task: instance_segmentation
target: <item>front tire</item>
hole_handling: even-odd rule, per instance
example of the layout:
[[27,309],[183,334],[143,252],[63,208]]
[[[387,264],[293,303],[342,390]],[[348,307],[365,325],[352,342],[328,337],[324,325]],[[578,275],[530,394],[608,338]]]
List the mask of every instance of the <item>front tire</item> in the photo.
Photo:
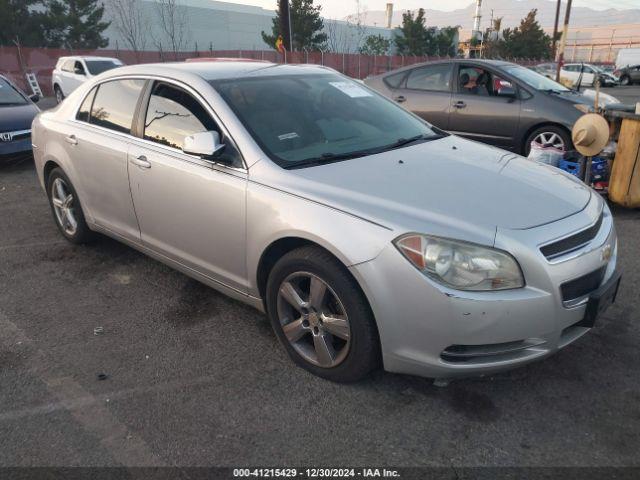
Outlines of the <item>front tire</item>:
[[631,80],[629,76],[627,75],[625,75],[620,78],[620,85],[624,86],[628,86],[631,85]]
[[56,101],[58,104],[62,102],[63,101],[65,97],[61,89],[58,85],[55,85],[54,88],[54,92],[56,100]]
[[380,365],[380,350],[378,334],[373,315],[367,301],[356,282],[343,265],[329,253],[319,247],[305,246],[287,253],[275,264],[268,278],[266,298],[267,310],[274,331],[292,360],[298,365],[316,375],[335,382],[352,382],[362,379]]
[[55,223],[63,236],[72,243],[77,244],[86,243],[94,238],[94,234],[89,228],[85,220],[80,202],[76,191],[65,173],[60,168],[56,168],[51,171],[47,181],[47,193]]
[[531,149],[531,143],[534,142],[540,145],[551,145],[555,148],[561,149],[568,152],[572,147],[572,141],[569,132],[561,127],[550,125],[537,128],[527,137],[523,146],[522,147],[523,155],[528,156]]

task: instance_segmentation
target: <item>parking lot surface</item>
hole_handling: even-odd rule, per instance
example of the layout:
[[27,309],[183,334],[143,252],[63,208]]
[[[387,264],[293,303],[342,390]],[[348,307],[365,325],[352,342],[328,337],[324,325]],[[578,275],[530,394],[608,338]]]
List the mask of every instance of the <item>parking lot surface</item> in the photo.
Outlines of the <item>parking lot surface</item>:
[[19,165],[0,170],[0,335],[0,465],[90,465],[343,466],[347,465],[440,466],[640,466],[640,248],[640,210],[613,209],[620,240],[619,262],[624,274],[618,298],[590,333],[549,359],[506,373],[483,378],[459,380],[438,388],[430,380],[378,372],[366,381],[350,385],[336,385],[312,376],[290,363],[263,315],[105,236],[86,246],[72,246],[59,235],[30,161]]

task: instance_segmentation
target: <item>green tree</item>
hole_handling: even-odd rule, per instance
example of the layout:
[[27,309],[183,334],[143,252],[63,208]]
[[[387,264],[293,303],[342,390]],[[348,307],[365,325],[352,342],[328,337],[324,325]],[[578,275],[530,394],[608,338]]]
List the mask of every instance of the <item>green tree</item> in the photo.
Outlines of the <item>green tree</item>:
[[366,55],[386,55],[388,52],[391,45],[391,41],[379,34],[377,35],[370,35],[366,37],[363,44],[359,50],[360,53]]
[[503,33],[503,44],[500,49],[505,57],[510,57],[536,59],[549,59],[551,56],[551,37],[543,31],[536,19],[537,9],[532,9],[521,21],[520,25],[514,29],[506,29]]
[[454,56],[457,54],[458,44],[458,34],[459,26],[451,26],[447,27],[443,27],[437,32],[436,29],[430,30],[429,47],[427,52],[429,55],[450,56]]
[[48,0],[46,4],[48,11],[43,23],[45,35],[49,44],[58,44],[65,47],[77,49],[85,48],[89,49],[105,47],[110,43],[102,34],[111,23],[102,21],[104,13],[104,5],[97,0]]
[[44,46],[43,30],[41,27],[44,14],[33,8],[40,5],[41,0],[0,0],[0,45],[7,46],[13,46],[16,44],[28,47],[33,47]]
[[403,18],[402,25],[399,32],[396,36],[394,40],[399,54],[406,55],[416,55],[418,56],[426,54],[429,47],[429,41],[431,36],[425,26],[425,10],[420,8],[416,16],[410,11],[403,13]]
[[[304,49],[313,50],[317,50],[324,47],[327,40],[327,35],[323,32],[324,26],[322,17],[320,16],[321,6],[313,6],[313,0],[291,0],[290,9],[290,13],[292,36],[292,50],[299,51]],[[272,20],[272,31],[271,35],[263,31],[261,33],[264,42],[274,49],[276,40],[282,33],[280,30],[280,20],[279,11],[276,11],[276,15]]]

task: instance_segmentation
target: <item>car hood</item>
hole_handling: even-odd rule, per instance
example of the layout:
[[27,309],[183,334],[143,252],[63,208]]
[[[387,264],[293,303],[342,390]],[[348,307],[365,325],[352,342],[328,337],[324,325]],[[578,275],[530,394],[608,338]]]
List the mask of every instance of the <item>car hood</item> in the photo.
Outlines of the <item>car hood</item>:
[[[585,89],[579,92],[573,91],[552,94],[552,95],[574,104],[585,104],[593,107],[596,93],[594,89]],[[599,93],[599,105],[602,107],[612,104],[621,103],[618,99],[612,96],[602,92]]]
[[585,185],[562,171],[495,148],[453,136],[356,159],[289,171],[281,188],[391,228],[420,228],[425,232],[430,224],[449,225],[469,231],[482,226],[485,232],[496,228],[525,229],[555,221],[581,211],[589,201],[591,193]]
[[10,131],[25,130],[30,129],[33,118],[38,114],[38,110],[33,104],[29,103],[28,104],[11,106],[0,106],[0,132]]

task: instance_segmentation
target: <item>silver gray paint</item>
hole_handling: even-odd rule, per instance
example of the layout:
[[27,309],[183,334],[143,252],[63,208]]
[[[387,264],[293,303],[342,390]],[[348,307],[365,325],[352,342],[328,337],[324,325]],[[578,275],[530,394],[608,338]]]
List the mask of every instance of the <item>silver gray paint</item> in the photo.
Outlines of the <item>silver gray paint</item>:
[[[120,240],[229,295],[262,310],[257,272],[262,253],[276,240],[294,237],[314,242],[332,252],[355,276],[371,305],[380,334],[386,370],[436,377],[485,373],[538,359],[577,339],[586,329],[561,334],[564,328],[580,320],[586,306],[564,308],[560,300],[559,283],[582,275],[606,263],[601,257],[602,246],[617,244],[611,216],[601,198],[569,175],[497,149],[453,136],[382,154],[307,169],[284,170],[268,160],[224,102],[206,81],[216,76],[259,75],[265,64],[167,64],[126,67],[100,75],[94,82],[121,77],[162,78],[179,84],[196,95],[241,150],[245,164],[241,169],[215,165],[173,149],[73,120],[77,109],[94,81],[82,86],[54,110],[39,115],[33,125],[34,154],[39,178],[44,187],[44,166],[53,161],[66,172],[78,192],[90,227]],[[460,292],[441,286],[418,272],[390,242],[399,236],[412,231],[459,239],[508,250],[519,262],[525,275],[526,288],[497,292]],[[443,362],[438,355],[447,345],[494,343],[530,338],[541,339],[544,345],[526,350],[516,359],[466,366]],[[544,259],[538,246],[591,225],[604,208],[606,217],[597,239],[576,253],[553,264]],[[132,161],[143,153],[152,167],[143,168]],[[268,67],[274,69],[324,71],[319,67]],[[605,281],[613,272],[617,258],[613,255]]]

